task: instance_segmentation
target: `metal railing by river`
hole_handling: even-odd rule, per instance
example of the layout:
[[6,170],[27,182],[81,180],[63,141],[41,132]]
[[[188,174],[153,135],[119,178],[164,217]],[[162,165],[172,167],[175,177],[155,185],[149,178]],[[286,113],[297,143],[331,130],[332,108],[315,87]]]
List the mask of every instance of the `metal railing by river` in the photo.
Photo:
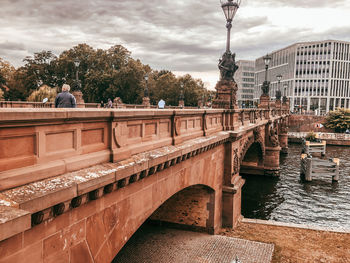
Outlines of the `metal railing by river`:
[[311,225],[326,227],[335,227],[350,228],[350,208],[349,204],[350,200],[350,147],[328,146],[325,158],[340,158],[340,171],[339,182],[331,183],[328,177],[317,177],[311,182],[305,183],[300,180],[300,155],[302,146],[299,144],[289,144],[289,154],[285,156],[281,156],[281,174],[280,178],[270,178],[246,175],[246,183],[243,188],[242,201],[242,213],[244,217],[257,219],[272,220],[283,222]]

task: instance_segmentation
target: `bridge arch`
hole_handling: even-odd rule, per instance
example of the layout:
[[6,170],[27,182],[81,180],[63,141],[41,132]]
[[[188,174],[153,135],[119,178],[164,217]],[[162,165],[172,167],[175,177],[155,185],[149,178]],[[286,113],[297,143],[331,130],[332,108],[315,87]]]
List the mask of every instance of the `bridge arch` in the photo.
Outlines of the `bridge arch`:
[[194,158],[150,176],[109,194],[96,201],[105,204],[111,202],[111,206],[87,219],[87,244],[90,249],[94,262],[110,262],[145,221],[149,219],[176,225],[186,226],[190,229],[204,230],[210,233],[214,233],[221,227],[222,207],[222,192],[224,147],[223,145],[203,154],[202,158]]
[[238,173],[242,174],[258,174],[263,173],[264,169],[265,153],[265,146],[263,138],[260,133],[260,131],[254,131],[254,136],[249,137],[246,141],[243,147],[240,157],[240,165]]
[[207,232],[213,232],[214,213],[215,197],[215,190],[208,186],[199,184],[190,186],[181,190],[172,196],[161,205],[150,217],[150,221],[177,227],[178,226],[186,229],[203,230]]

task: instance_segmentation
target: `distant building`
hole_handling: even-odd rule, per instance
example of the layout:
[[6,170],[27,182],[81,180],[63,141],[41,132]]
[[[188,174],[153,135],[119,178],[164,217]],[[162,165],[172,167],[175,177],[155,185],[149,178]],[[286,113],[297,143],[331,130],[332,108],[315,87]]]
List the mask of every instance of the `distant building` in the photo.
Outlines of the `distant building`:
[[[350,42],[330,40],[325,41],[297,43],[282,49],[272,52],[272,59],[269,66],[268,75],[268,79],[270,82],[270,97],[274,98],[278,87],[277,75],[281,74],[282,78],[280,86],[282,95],[286,94],[290,98],[291,111],[312,111],[318,114],[323,114],[338,107],[343,108],[350,108]],[[255,87],[254,100],[258,100],[261,94],[261,87],[265,77],[265,66],[262,56],[255,61],[256,74],[255,75]]]
[[247,106],[253,105],[254,93],[254,86],[255,81],[254,77],[255,73],[255,61],[241,60],[237,61],[238,69],[235,73],[234,78],[238,86],[238,90],[237,95],[238,93],[237,101],[238,99],[238,105],[240,108],[245,107],[249,107]]

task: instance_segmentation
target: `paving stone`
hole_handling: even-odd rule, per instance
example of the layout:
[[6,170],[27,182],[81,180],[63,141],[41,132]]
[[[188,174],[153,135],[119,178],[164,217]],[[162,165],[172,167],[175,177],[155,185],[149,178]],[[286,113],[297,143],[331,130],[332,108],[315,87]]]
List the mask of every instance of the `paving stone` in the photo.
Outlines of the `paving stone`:
[[141,228],[129,241],[116,257],[112,263],[129,263],[140,262],[164,263],[162,262],[173,263],[186,262],[191,263],[231,263],[238,256],[241,263],[267,263],[271,262],[274,246],[273,244],[268,244],[217,235],[210,235],[203,233],[192,232],[145,225]]

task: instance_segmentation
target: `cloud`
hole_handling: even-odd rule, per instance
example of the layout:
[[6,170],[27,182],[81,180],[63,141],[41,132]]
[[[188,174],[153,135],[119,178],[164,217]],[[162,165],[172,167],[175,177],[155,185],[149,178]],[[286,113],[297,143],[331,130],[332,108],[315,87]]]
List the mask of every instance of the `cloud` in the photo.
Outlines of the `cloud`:
[[[210,71],[217,71],[217,61],[225,50],[226,38],[225,20],[219,1],[175,0],[150,0],[146,1],[132,0],[63,0],[59,1],[49,0],[1,0],[0,19],[0,56],[17,66],[21,65],[24,57],[43,50],[52,50],[56,55],[80,43],[86,43],[96,48],[106,48],[120,43],[132,52],[132,56],[156,69],[167,69],[175,71],[203,72]],[[348,14],[350,10],[348,0],[335,0],[331,2],[323,0],[268,0],[264,1],[252,0],[244,0],[233,22],[231,44],[232,50],[237,53],[237,59],[253,59],[272,51],[300,41],[315,40],[330,38],[349,40]]]
[[23,43],[20,43],[10,42],[7,41],[5,42],[0,43],[0,50],[14,50],[21,51],[25,50],[25,47]]
[[341,7],[348,4],[348,0],[332,0],[331,2],[328,0],[306,0],[308,1],[302,0],[266,0],[262,2],[263,1],[255,0],[250,0],[246,1],[250,4],[255,5],[255,4],[265,6],[270,6],[274,7],[278,6],[291,7],[314,8],[333,7]]

